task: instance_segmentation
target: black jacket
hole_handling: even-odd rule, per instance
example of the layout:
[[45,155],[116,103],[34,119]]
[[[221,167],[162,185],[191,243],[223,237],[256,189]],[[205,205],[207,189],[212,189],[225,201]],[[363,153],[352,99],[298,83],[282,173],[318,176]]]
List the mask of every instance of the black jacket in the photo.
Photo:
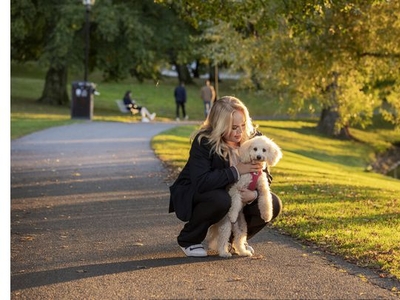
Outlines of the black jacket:
[[141,107],[136,104],[135,101],[130,98],[131,97],[125,96],[123,99],[123,101],[125,105],[128,109],[134,108],[135,109],[141,109]]
[[186,103],[186,91],[184,87],[182,86],[177,86],[174,91],[175,101],[178,103]]
[[193,197],[197,193],[202,193],[218,189],[225,189],[228,185],[237,181],[238,177],[237,173],[234,167],[229,167],[229,161],[218,155],[210,153],[211,145],[207,143],[208,139],[202,138],[200,145],[196,136],[192,143],[189,158],[185,166],[174,183],[170,188],[170,201],[169,212],[175,212],[178,218],[183,221],[187,221],[191,218]]

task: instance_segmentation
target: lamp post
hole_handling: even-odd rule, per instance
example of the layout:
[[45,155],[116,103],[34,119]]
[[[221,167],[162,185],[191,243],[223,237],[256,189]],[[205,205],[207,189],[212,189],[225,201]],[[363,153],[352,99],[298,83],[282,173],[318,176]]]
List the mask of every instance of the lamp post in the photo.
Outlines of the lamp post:
[[82,2],[86,9],[85,16],[85,26],[84,30],[85,40],[84,67],[84,81],[74,81],[72,84],[72,90],[71,97],[72,95],[71,108],[71,118],[82,118],[91,120],[93,113],[93,94],[95,94],[94,85],[88,82],[88,71],[89,53],[90,31],[90,22],[89,17],[91,6],[95,4],[95,0],[83,0]]
[[85,20],[85,65],[84,78],[84,82],[86,83],[88,79],[88,65],[89,57],[90,37],[90,22],[89,18],[91,6],[93,6],[95,2],[95,0],[83,0],[83,6],[84,4],[86,9]]
[[216,95],[215,96],[215,100],[219,99],[218,98],[219,90],[218,81],[219,77],[218,70],[218,64],[219,63],[215,62],[215,79],[214,77],[215,83],[215,91]]

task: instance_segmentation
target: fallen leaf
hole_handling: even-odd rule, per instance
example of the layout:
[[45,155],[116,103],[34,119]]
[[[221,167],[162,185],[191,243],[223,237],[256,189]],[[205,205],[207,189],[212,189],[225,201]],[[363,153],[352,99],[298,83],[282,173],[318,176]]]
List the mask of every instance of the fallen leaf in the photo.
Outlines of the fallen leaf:
[[244,280],[242,278],[238,277],[230,279],[226,282],[234,282]]

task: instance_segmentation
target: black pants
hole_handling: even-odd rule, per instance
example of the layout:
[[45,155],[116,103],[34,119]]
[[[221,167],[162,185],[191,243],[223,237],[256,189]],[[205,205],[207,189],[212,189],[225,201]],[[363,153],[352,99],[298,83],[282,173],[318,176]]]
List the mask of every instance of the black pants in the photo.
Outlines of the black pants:
[[[222,219],[228,213],[231,203],[231,198],[226,190],[221,189],[201,194],[194,195],[194,205],[191,219],[185,224],[177,239],[179,246],[186,247],[203,242],[207,234],[208,228]],[[247,239],[249,239],[265,227],[267,223],[261,218],[256,199],[251,205],[245,205],[243,210],[248,229]],[[280,198],[271,192],[273,201],[273,217],[271,221],[279,215],[282,209],[282,204]]]
[[176,118],[179,118],[179,112],[181,107],[182,113],[183,118],[185,118],[186,117],[185,104],[186,103],[176,102]]

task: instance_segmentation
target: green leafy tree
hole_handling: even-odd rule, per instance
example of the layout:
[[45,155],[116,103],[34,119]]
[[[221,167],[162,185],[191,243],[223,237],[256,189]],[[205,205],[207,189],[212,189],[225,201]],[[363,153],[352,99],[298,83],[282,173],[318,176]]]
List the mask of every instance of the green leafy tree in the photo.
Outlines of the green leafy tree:
[[[90,12],[90,43],[89,66],[90,71],[97,69],[103,71],[104,80],[120,80],[132,75],[140,80],[157,78],[162,66],[171,61],[171,52],[177,57],[175,62],[179,63],[179,55],[185,57],[189,51],[191,46],[188,39],[188,27],[176,15],[173,10],[157,4],[150,0],[122,1],[98,0]],[[53,104],[64,104],[69,102],[67,91],[68,70],[82,70],[83,75],[84,64],[85,42],[84,34],[85,26],[85,8],[79,0],[11,0],[11,57],[13,61],[24,62],[34,60],[48,68],[43,93],[38,101]]]
[[[205,26],[203,37],[204,45],[203,52],[208,53],[212,59],[229,64],[232,69],[243,72],[242,87],[257,89],[285,103],[291,113],[295,114],[302,111],[321,112],[318,128],[322,131],[332,135],[346,137],[350,135],[348,128],[353,125],[368,126],[374,113],[379,107],[385,111],[385,116],[399,126],[399,91],[400,71],[399,64],[400,44],[398,40],[400,29],[398,18],[400,11],[399,1],[390,0],[386,1],[374,0],[357,1],[301,0],[219,1],[213,0],[207,1],[194,0],[190,1],[173,1],[182,17],[191,20],[195,26]],[[384,98],[386,105],[381,105]],[[172,2],[159,0],[165,3]]]

